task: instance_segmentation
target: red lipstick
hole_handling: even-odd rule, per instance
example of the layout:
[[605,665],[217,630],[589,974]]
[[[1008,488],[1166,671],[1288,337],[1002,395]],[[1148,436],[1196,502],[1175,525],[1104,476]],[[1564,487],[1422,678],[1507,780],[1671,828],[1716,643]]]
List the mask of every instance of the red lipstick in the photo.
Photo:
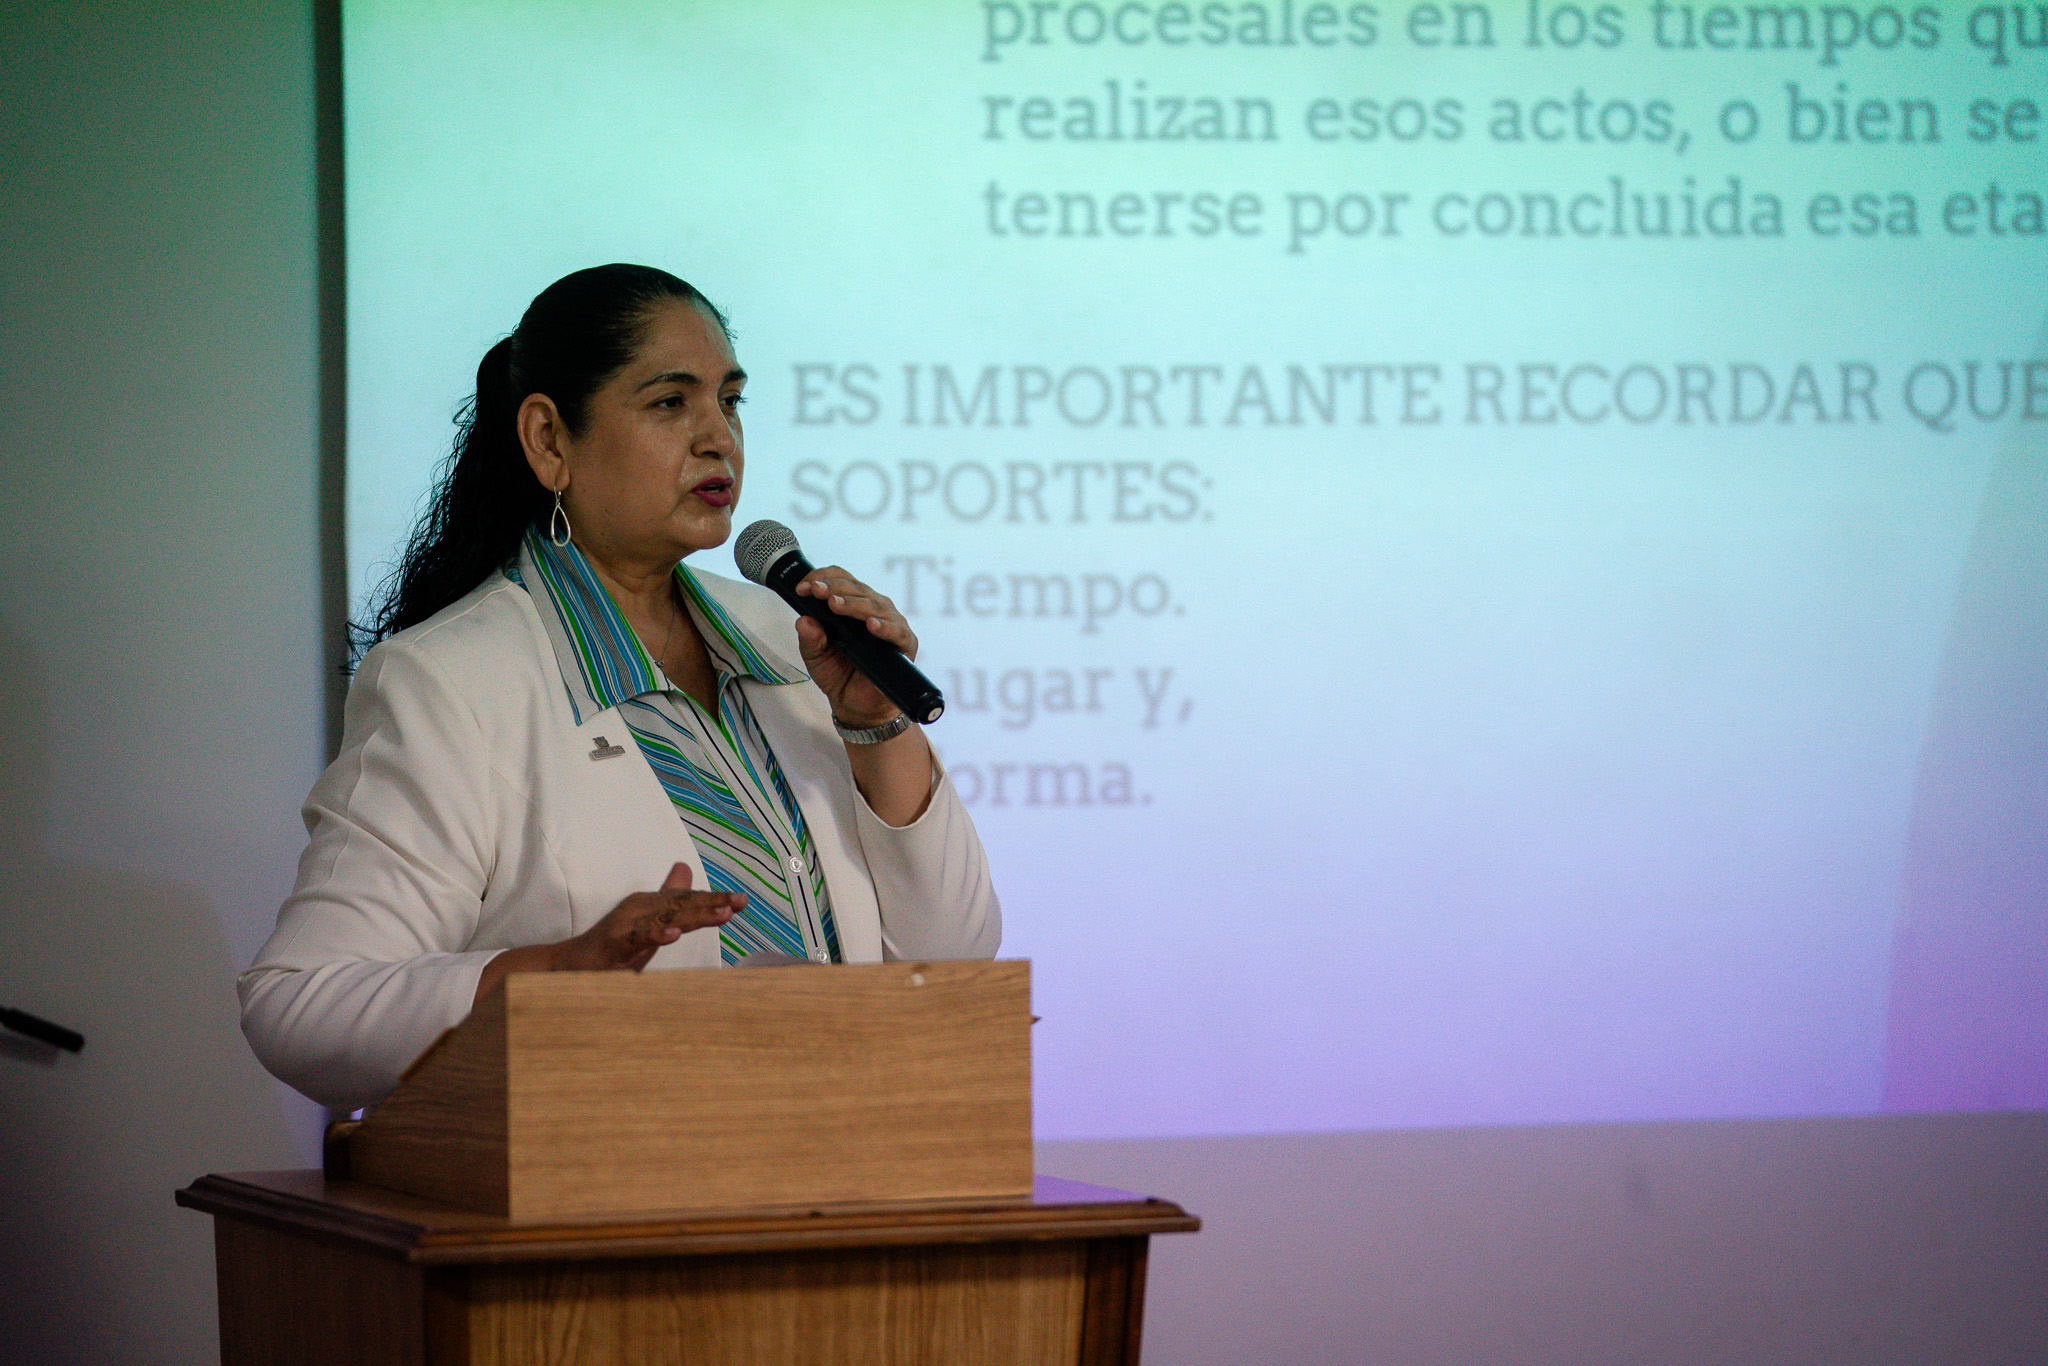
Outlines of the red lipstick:
[[691,491],[710,506],[718,508],[730,507],[734,500],[734,489],[735,481],[728,477],[720,476],[705,480]]

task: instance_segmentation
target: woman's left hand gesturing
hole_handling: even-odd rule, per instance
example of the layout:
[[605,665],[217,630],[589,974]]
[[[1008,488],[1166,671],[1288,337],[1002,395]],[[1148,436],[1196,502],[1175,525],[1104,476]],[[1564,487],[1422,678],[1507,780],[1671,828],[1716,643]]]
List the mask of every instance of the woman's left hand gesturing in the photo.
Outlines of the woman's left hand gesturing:
[[[881,725],[897,716],[900,710],[832,647],[822,625],[801,614],[795,626],[806,669],[825,695],[839,724],[853,729]],[[849,619],[914,660],[918,646],[917,637],[893,602],[835,565],[813,570],[793,591],[822,601],[836,614]]]

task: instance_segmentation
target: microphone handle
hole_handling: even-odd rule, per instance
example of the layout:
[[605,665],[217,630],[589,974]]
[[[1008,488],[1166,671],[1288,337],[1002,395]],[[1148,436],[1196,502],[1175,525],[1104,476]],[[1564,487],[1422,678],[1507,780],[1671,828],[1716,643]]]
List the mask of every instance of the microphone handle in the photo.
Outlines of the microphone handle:
[[941,691],[897,648],[869,633],[865,621],[836,614],[824,600],[796,594],[793,588],[814,570],[798,550],[791,550],[771,564],[762,581],[799,612],[819,622],[832,644],[850,664],[912,720],[924,724],[937,720],[945,708]]
[[81,1034],[43,1019],[28,1012],[0,1006],[0,1026],[60,1049],[76,1053],[82,1050],[85,1040]]

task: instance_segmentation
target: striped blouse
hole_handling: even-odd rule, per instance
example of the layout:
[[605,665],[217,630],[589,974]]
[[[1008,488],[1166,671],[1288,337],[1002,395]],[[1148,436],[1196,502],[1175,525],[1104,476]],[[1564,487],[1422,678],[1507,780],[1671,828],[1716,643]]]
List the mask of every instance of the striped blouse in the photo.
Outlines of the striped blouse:
[[722,960],[728,965],[761,953],[832,963],[843,959],[817,853],[803,816],[739,687],[742,677],[776,685],[797,680],[778,673],[740,627],[705,594],[686,565],[675,570],[682,598],[710,654],[716,674],[715,710],[709,712],[668,680],[644,648],[578,548],[558,546],[531,530],[507,575],[527,589],[543,620],[577,721],[616,706],[700,852],[710,890],[745,893],[748,904],[721,929]]

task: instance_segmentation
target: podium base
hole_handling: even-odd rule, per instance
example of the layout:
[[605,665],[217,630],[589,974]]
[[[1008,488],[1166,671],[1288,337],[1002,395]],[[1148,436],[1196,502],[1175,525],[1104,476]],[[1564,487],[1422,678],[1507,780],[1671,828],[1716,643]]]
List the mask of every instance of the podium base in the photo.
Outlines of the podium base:
[[1137,1363],[1149,1235],[1196,1230],[1200,1222],[1172,1203],[1041,1175],[1030,1202],[816,1206],[522,1223],[441,1205],[309,1171],[206,1176],[177,1194],[178,1203],[215,1216],[223,1366],[358,1366],[364,1362],[569,1366],[573,1363],[869,1363],[1132,1364]]

